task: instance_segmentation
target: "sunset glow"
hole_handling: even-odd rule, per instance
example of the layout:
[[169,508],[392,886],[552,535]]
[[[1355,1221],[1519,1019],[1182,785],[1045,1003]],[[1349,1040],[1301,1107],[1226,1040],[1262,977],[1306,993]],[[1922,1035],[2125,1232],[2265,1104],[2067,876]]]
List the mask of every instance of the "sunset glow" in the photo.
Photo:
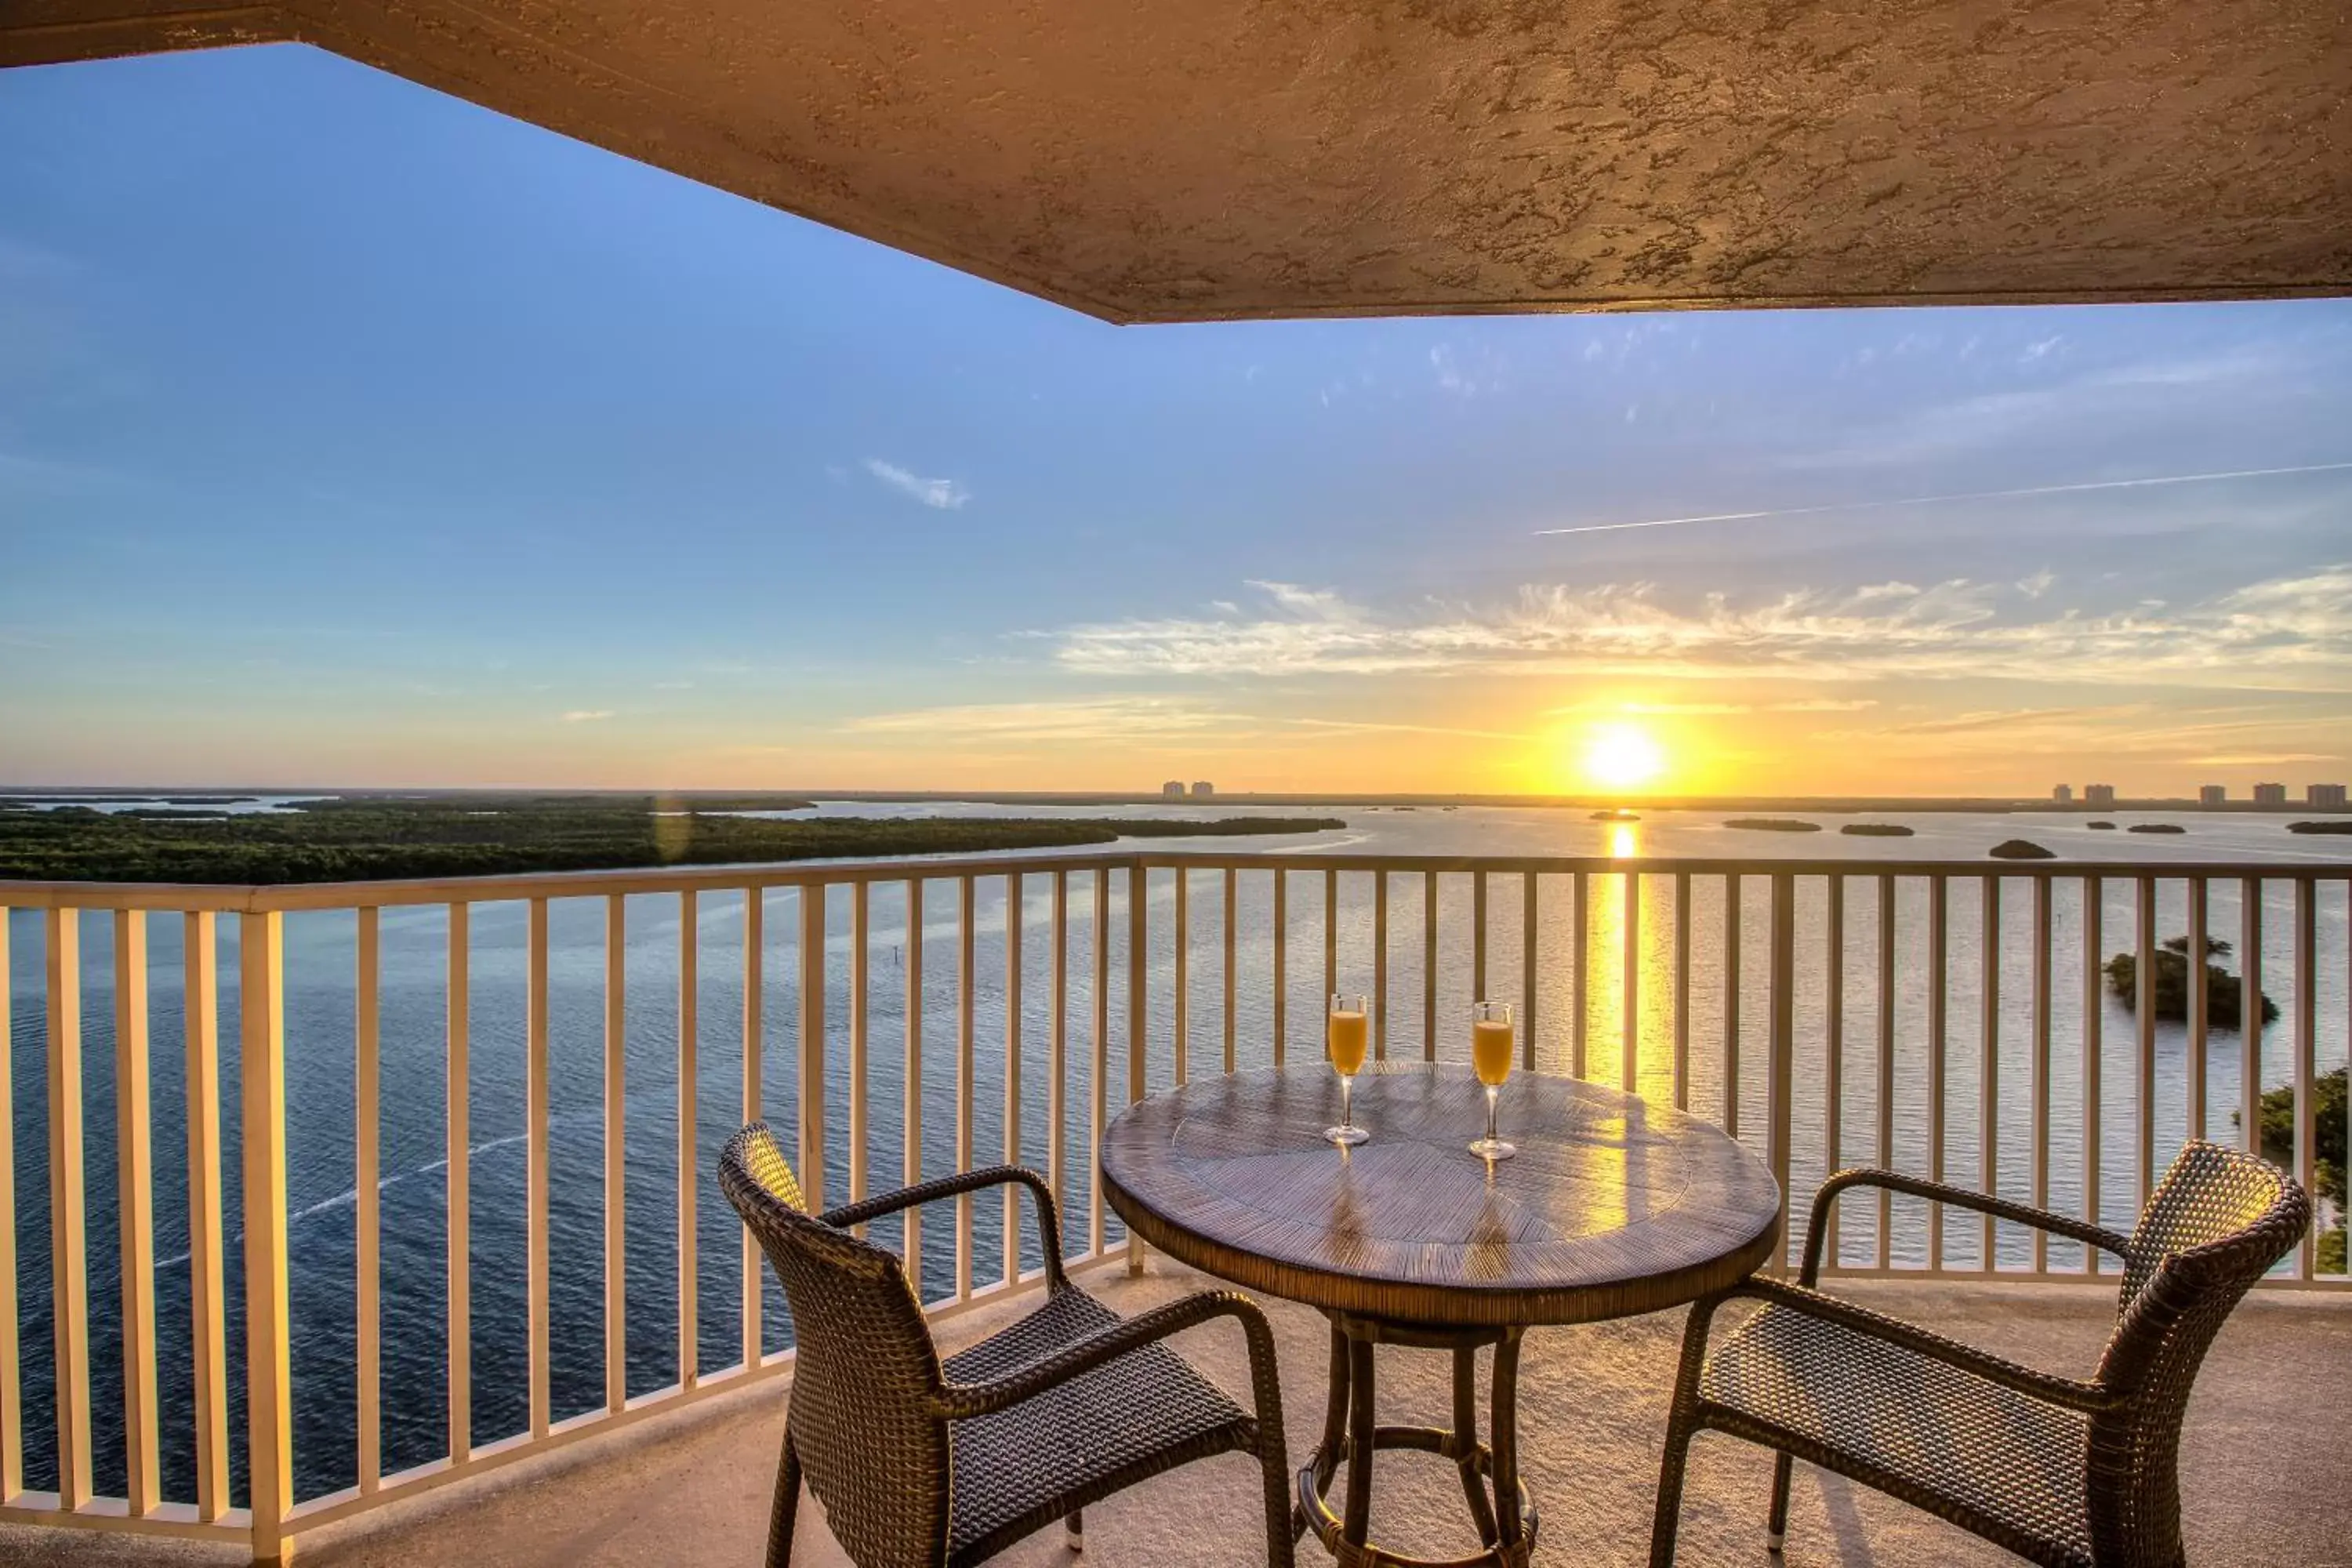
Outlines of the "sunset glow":
[[1629,790],[1659,782],[1667,770],[1667,754],[1652,733],[1634,722],[1614,721],[1595,726],[1589,735],[1580,759],[1583,781],[1607,790]]

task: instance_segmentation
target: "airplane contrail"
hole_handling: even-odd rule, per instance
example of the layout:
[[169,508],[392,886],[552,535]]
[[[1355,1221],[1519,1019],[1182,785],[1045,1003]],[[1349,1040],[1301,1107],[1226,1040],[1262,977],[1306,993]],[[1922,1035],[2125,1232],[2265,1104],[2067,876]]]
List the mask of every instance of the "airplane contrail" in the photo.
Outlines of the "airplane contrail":
[[2352,469],[2352,461],[2314,465],[2109,480],[1979,492],[1846,502],[1807,507],[1700,515],[1538,530],[1538,537],[1800,516],[1859,510],[1935,504],[1979,500],[2006,499],[2327,472]]

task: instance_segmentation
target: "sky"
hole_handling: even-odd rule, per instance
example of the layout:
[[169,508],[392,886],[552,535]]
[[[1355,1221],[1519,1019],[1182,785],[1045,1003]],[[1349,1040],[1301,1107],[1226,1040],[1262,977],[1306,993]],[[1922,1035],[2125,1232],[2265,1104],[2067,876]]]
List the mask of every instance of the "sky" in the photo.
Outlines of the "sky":
[[1227,790],[2027,795],[2095,778],[2143,795],[2352,777],[2352,301],[1369,320],[1116,328],[295,46],[0,72],[0,784],[1125,790],[1201,777]]

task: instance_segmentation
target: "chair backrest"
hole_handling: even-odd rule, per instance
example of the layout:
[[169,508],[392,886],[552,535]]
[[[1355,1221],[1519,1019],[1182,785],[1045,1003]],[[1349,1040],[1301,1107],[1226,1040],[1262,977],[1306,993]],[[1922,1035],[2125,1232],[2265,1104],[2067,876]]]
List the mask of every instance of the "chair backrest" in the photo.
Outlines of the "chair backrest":
[[719,1160],[720,1187],[759,1241],[782,1283],[790,1305],[796,1349],[789,1421],[793,1445],[813,1492],[824,1502],[832,1531],[859,1568],[935,1568],[944,1556],[949,1527],[950,1438],[933,1401],[943,1382],[937,1349],[898,1257],[809,1215],[796,1179],[776,1139],[763,1123],[752,1123],[731,1138]]
[[2190,1142],[2169,1168],[2140,1215],[2120,1294],[2117,1324],[2100,1363],[2099,1379],[2122,1396],[2116,1406],[2093,1418],[2089,1455],[2089,1505],[2098,1563],[2173,1564],[2179,1561],[2177,1458],[2179,1435],[2196,1372],[2223,1322],[2249,1289],[2301,1240],[2311,1220],[2311,1202],[2299,1185],[2263,1159],[2209,1142]]

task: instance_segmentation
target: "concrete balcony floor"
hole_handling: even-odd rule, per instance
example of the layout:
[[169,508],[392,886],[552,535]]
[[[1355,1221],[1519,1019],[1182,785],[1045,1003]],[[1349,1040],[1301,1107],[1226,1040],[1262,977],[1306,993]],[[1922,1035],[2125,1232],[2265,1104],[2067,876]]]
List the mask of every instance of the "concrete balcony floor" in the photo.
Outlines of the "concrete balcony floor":
[[[424,1498],[404,1511],[310,1539],[297,1560],[323,1568],[596,1568],[624,1564],[757,1564],[761,1552],[786,1390],[772,1384]],[[2248,1300],[2223,1331],[2201,1374],[2183,1441],[2182,1480],[2189,1561],[2200,1566],[2352,1563],[2352,1506],[2344,1457],[2352,1451],[2352,1298],[2271,1291]],[[1679,1310],[1614,1324],[1532,1331],[1522,1364],[1521,1424],[1524,1470],[1543,1514],[1538,1563],[1615,1565],[1645,1563],[1659,1448],[1683,1319]],[[1255,1461],[1232,1455],[1176,1470],[1088,1512],[1088,1558],[1100,1568],[1264,1563]],[[2113,1287],[1870,1282],[1843,1283],[1840,1293],[2053,1371],[2087,1376],[2113,1319]],[[1864,1568],[2012,1563],[2017,1560],[1926,1514],[1801,1466],[1785,1563]],[[1769,1452],[1709,1434],[1695,1445],[1682,1535],[1683,1563],[1763,1565]],[[1374,1538],[1395,1549],[1435,1555],[1475,1547],[1452,1468],[1429,1456],[1383,1455],[1374,1496]],[[1279,1337],[1291,1454],[1306,1455],[1321,1423],[1328,1330],[1315,1311],[1269,1302]],[[30,1565],[221,1561],[216,1552],[97,1536],[0,1531],[0,1560]],[[1436,1352],[1381,1349],[1381,1419],[1444,1424],[1448,1411],[1447,1357]],[[1099,1269],[1084,1283],[1117,1309],[1130,1313],[1213,1281],[1154,1256],[1143,1278]],[[1239,1335],[1229,1323],[1197,1329],[1177,1342],[1194,1363],[1247,1403]],[[847,1563],[812,1501],[803,1500],[794,1563],[819,1568]],[[1009,1568],[1043,1568],[1072,1561],[1052,1531],[999,1558]],[[941,1337],[950,1347],[982,1336],[1034,1297],[947,1324]],[[1307,1540],[1300,1564],[1329,1561]]]

